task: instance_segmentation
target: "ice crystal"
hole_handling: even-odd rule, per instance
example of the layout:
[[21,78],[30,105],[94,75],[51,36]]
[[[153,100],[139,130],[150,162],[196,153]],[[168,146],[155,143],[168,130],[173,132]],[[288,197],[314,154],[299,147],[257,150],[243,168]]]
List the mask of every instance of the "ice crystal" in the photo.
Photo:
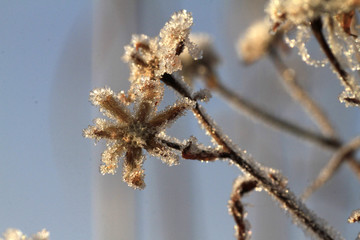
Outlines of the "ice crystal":
[[322,58],[324,59],[318,60],[312,59],[309,53],[308,52],[306,45],[309,40],[311,36],[310,30],[308,27],[302,26],[300,25],[295,28],[295,33],[296,37],[294,39],[290,39],[286,33],[285,36],[285,41],[291,48],[295,47],[298,48],[298,53],[301,57],[304,62],[311,66],[318,67],[324,67],[329,62],[327,58]]
[[5,238],[0,238],[0,240],[49,240],[50,233],[45,229],[44,229],[39,232],[35,234],[31,237],[28,237],[21,232],[21,231],[17,229],[9,228],[3,233],[3,237]]
[[111,120],[97,119],[93,122],[96,124],[85,129],[83,133],[85,137],[97,140],[106,139],[108,147],[102,154],[102,164],[99,171],[103,174],[115,174],[118,167],[118,159],[124,155],[123,172],[123,179],[130,187],[142,189],[145,187],[144,178],[145,174],[142,168],[144,157],[142,150],[143,148],[150,154],[156,156],[169,165],[177,164],[178,157],[169,147],[162,143],[159,134],[163,132],[165,128],[169,127],[178,117],[184,114],[185,110],[191,108],[195,103],[187,98],[183,98],[179,100],[173,105],[168,107],[163,111],[157,113],[158,98],[157,89],[161,83],[157,81],[149,81],[140,90],[137,101],[135,103],[133,113],[121,102],[121,98],[108,88],[102,88],[93,90],[90,94],[90,101],[96,106]]
[[348,217],[348,222],[351,223],[360,222],[360,209],[357,209],[353,211],[352,212],[349,218]]

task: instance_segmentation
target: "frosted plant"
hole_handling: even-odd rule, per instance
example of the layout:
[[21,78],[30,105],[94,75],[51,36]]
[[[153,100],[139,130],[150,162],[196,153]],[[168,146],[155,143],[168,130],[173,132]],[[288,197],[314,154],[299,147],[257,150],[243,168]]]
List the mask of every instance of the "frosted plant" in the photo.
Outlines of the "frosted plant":
[[[334,71],[337,75],[345,89],[340,97],[340,101],[347,103],[346,106],[360,106],[360,96],[358,84],[346,71],[347,68],[353,71],[360,69],[359,56],[360,44],[356,32],[356,28],[352,26],[355,21],[355,11],[360,5],[360,1],[354,0],[344,0],[346,1],[334,0],[327,1],[321,0],[307,0],[303,1],[297,0],[271,0],[266,9],[272,24],[274,32],[285,22],[296,27],[297,31],[295,40],[287,40],[289,46],[298,48],[303,60],[310,65],[323,66],[329,61]],[[309,40],[311,31],[320,45],[327,59],[321,60],[312,60],[306,48],[306,42]]]
[[[162,112],[157,113],[157,106],[162,100],[164,89],[160,79],[165,73],[170,74],[181,69],[181,62],[179,56],[186,47],[194,58],[201,58],[201,53],[189,39],[190,29],[193,23],[193,18],[189,12],[183,10],[175,13],[160,32],[160,37],[150,38],[145,35],[133,35],[130,45],[125,46],[124,62],[129,62],[131,87],[127,95],[123,92],[116,94],[108,88],[94,89],[90,95],[90,101],[102,111],[105,115],[113,120],[96,119],[95,124],[84,131],[84,136],[98,140],[104,138],[108,143],[108,148],[102,155],[102,164],[99,171],[103,174],[114,174],[118,166],[118,158],[124,155],[123,174],[123,179],[130,187],[142,189],[145,187],[144,178],[145,174],[142,168],[144,157],[142,149],[146,150],[152,155],[160,157],[165,163],[172,165],[177,163],[177,155],[162,143],[159,136],[166,137],[163,131],[188,109],[194,106],[194,101],[187,98],[183,98]],[[134,112],[132,113],[124,106],[134,102]],[[199,98],[205,98],[208,94],[199,94]]]
[[[193,21],[190,13],[184,10],[174,14],[162,30],[159,38],[149,38],[145,35],[133,36],[132,43],[125,48],[124,60],[130,64],[131,75],[130,80],[131,86],[127,96],[124,91],[116,94],[108,88],[95,89],[90,94],[90,101],[102,111],[111,120],[95,119],[95,126],[90,126],[84,130],[84,136],[95,140],[106,139],[108,148],[102,155],[102,164],[99,171],[103,174],[114,174],[118,167],[119,158],[124,156],[123,171],[123,179],[131,187],[139,189],[145,188],[143,164],[144,159],[143,148],[151,155],[159,157],[168,165],[177,164],[178,160],[175,151],[181,152],[184,159],[194,159],[202,161],[214,161],[218,159],[229,159],[230,163],[237,165],[242,171],[253,179],[263,189],[279,202],[280,207],[287,211],[296,223],[303,227],[305,231],[320,239],[342,239],[340,234],[329,226],[324,220],[318,217],[302,203],[287,186],[287,181],[279,172],[262,166],[232,142],[206,112],[198,101],[207,100],[210,96],[207,91],[193,92],[185,82],[170,75],[182,68],[179,56],[186,48],[194,59],[199,58],[200,52],[190,40],[189,35],[191,26]],[[187,110],[191,109],[205,131],[217,145],[213,148],[197,144],[194,137],[182,144],[177,141],[166,136],[165,129]],[[178,102],[161,112],[157,112],[157,106],[162,99],[164,90],[163,83],[165,83],[182,96]],[[243,108],[256,113],[256,108],[251,105]],[[133,104],[133,111],[129,111],[129,104]],[[267,115],[261,112],[261,116]],[[234,208],[234,212],[240,209]]]
[[179,55],[183,52],[185,47],[194,59],[201,59],[201,52],[193,42],[191,42],[189,36],[193,20],[191,13],[187,12],[186,9],[173,14],[171,18],[160,31],[159,37],[151,38],[145,35],[133,35],[130,45],[125,46],[125,53],[123,57],[124,61],[130,64],[131,75],[130,82],[135,81],[142,77],[159,79],[162,74],[166,73],[170,74],[181,69],[182,67]]
[[93,90],[90,94],[90,100],[95,106],[99,106],[100,110],[108,117],[113,120],[98,119],[94,120],[95,126],[90,126],[84,130],[84,136],[88,138],[93,138],[97,140],[106,139],[108,144],[108,149],[103,152],[102,157],[103,164],[99,167],[102,174],[115,174],[118,167],[118,158],[124,155],[123,172],[123,179],[130,187],[142,189],[145,187],[144,178],[145,175],[142,166],[144,158],[142,151],[143,148],[150,154],[161,158],[161,160],[169,165],[177,164],[178,156],[160,140],[159,135],[165,136],[163,132],[165,128],[170,126],[178,117],[184,114],[185,110],[191,108],[194,104],[194,102],[186,98],[181,99],[173,105],[161,112],[157,112],[157,106],[159,102],[159,94],[158,89],[161,83],[157,81],[148,80],[139,93],[139,99],[136,100],[133,113],[130,112],[125,105],[121,102],[121,98],[108,88],[102,88]]
[[21,231],[17,229],[9,228],[3,233],[3,237],[5,238],[0,238],[0,240],[49,240],[50,233],[45,229],[44,229],[39,232],[35,234],[31,237],[28,237],[21,232]]
[[197,48],[195,44],[191,42],[189,36],[190,32],[190,28],[193,23],[193,19],[191,13],[187,12],[186,10],[182,10],[172,15],[171,19],[166,23],[164,27],[160,32],[160,54],[164,60],[160,64],[160,68],[161,72],[171,73],[178,70],[181,70],[181,61],[179,56],[183,51],[184,47],[186,47],[190,54],[195,60],[201,58],[201,51]]

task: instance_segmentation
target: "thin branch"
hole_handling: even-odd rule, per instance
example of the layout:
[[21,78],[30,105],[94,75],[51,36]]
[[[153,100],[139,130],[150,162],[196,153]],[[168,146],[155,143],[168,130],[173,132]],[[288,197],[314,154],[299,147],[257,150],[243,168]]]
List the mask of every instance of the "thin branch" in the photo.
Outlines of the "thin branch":
[[338,60],[333,53],[326,40],[322,30],[323,25],[322,20],[319,16],[311,22],[311,28],[315,37],[317,40],[320,46],[329,60],[334,69],[337,73],[344,86],[350,88],[353,92],[353,88],[349,81],[349,75],[343,68]]
[[242,176],[236,179],[233,185],[233,187],[228,204],[228,208],[230,215],[232,215],[236,224],[234,228],[235,230],[235,235],[237,240],[246,240],[250,239],[251,235],[250,225],[248,221],[245,219],[247,214],[245,210],[244,205],[241,201],[242,197],[248,193],[252,191],[258,186],[258,182],[250,177],[251,178]]
[[353,81],[354,81],[350,76],[344,69],[332,51],[326,40],[322,31],[322,21],[320,17],[319,17],[311,21],[311,28],[315,37],[320,45],[320,46],[329,60],[334,69],[345,88],[345,90],[340,96],[340,101],[346,101],[347,105],[354,106],[360,106],[360,100],[358,86],[355,85]]
[[[356,150],[360,148],[360,137],[357,137],[348,143],[343,146],[335,153],[331,159],[327,164],[321,171],[316,179],[304,192],[302,196],[302,199],[306,199],[315,191],[327,182],[345,160],[350,159],[354,159],[348,157],[353,154]],[[357,168],[358,173],[359,175],[359,168]]]
[[256,120],[259,120],[275,128],[292,134],[296,136],[313,142],[321,146],[332,149],[336,149],[340,146],[340,142],[330,137],[327,137],[317,133],[310,131],[295,124],[282,119],[272,114],[267,112],[254,104],[243,98],[239,95],[219,82],[217,87],[213,88],[222,96],[232,104],[239,108],[243,112],[252,117]]
[[[275,66],[284,82],[288,88],[291,96],[300,103],[314,120],[325,135],[332,137],[341,144],[336,151],[341,151],[341,149],[345,147],[340,139],[336,138],[337,134],[334,128],[328,120],[327,117],[320,107],[314,102],[301,86],[297,84],[294,74],[288,74],[292,70],[287,67],[285,63],[281,58],[275,47],[271,47],[269,50],[269,54]],[[360,178],[360,165],[352,155],[348,155],[347,158],[342,159],[336,164],[332,163],[333,159],[322,169],[317,178],[305,191],[302,197],[303,200],[305,200],[315,191],[326,183],[336,172],[340,168],[341,164],[345,162],[349,164],[351,169],[352,169],[357,177]]]
[[[211,82],[211,88],[216,91],[227,100],[234,105],[248,116],[253,117],[253,119],[262,121],[263,123],[267,123],[268,125],[286,132],[291,133],[294,135],[313,142],[320,146],[326,147],[332,150],[337,150],[343,146],[343,142],[339,139],[335,137],[324,136],[313,132],[296,125],[290,122],[284,120],[272,114],[267,112],[243,98],[241,96],[224,86],[214,72],[209,67],[205,65],[205,67],[209,73],[205,76],[211,79],[205,81],[207,83]],[[350,165],[350,169],[354,172],[356,176],[360,179],[360,164],[353,156],[349,156],[346,162]],[[328,125],[330,131],[337,135],[335,129],[331,129],[331,125]],[[339,165],[336,170],[341,166]],[[336,172],[335,170],[333,174]]]
[[[231,160],[240,168],[245,172],[249,174],[271,195],[280,202],[281,207],[290,213],[290,215],[294,218],[295,222],[301,224],[305,231],[309,231],[314,234],[317,238],[329,240],[332,239],[343,239],[340,234],[326,224],[325,221],[317,216],[311,211],[306,206],[301,200],[296,197],[294,193],[284,186],[283,186],[277,181],[270,177],[266,170],[258,163],[244,156],[244,154],[234,146],[226,136],[221,133],[215,124],[200,106],[198,103],[193,109],[194,114],[209,133],[212,138],[223,148],[223,151],[228,153]],[[172,87],[176,91],[185,97],[191,98],[191,93],[187,91],[178,81],[168,74],[163,74],[162,81]]]
[[291,97],[301,105],[308,114],[318,126],[325,136],[333,137],[337,135],[335,131],[327,116],[317,104],[298,83],[295,74],[292,69],[289,68],[282,59],[277,50],[274,46],[269,48],[269,55],[283,82]]

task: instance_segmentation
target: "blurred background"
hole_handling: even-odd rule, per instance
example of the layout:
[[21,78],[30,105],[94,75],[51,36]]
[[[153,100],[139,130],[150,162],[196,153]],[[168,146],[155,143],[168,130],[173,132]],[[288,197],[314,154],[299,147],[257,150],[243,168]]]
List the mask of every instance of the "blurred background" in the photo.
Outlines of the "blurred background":
[[[204,32],[212,36],[214,46],[222,60],[217,72],[225,85],[271,112],[313,130],[318,129],[297,104],[285,92],[269,59],[265,58],[250,67],[242,66],[234,48],[237,39],[253,21],[263,18],[266,1],[234,0],[220,1],[210,0],[190,1],[131,0],[25,1],[1,0],[0,7],[0,233],[10,227],[17,228],[30,235],[45,228],[51,232],[51,239],[136,239],[140,240],[193,239],[234,239],[233,220],[226,209],[233,181],[240,173],[239,169],[223,161],[208,164],[182,160],[179,166],[167,167],[158,159],[147,157],[145,164],[147,187],[142,191],[130,189],[122,180],[121,170],[115,175],[102,176],[98,170],[101,154],[105,147],[103,141],[95,146],[93,140],[82,138],[82,130],[92,123],[92,119],[102,115],[88,101],[89,91],[96,87],[108,86],[117,91],[128,89],[129,67],[121,60],[124,45],[129,43],[133,33],[156,36],[173,12],[185,9],[192,12],[194,19],[193,32]],[[289,187],[299,196],[331,156],[332,152],[254,121],[231,107],[215,93],[209,103],[204,104],[208,112],[236,144],[245,149],[258,161],[267,166],[279,169],[289,180]],[[359,134],[359,109],[347,108],[336,99],[342,88],[329,67],[317,68],[307,66],[302,62],[294,49],[285,59],[298,73],[300,82],[325,110],[343,139],[348,141]],[[343,166],[333,179],[307,200],[309,207],[335,227],[348,239],[354,239],[359,230],[359,226],[347,224],[347,218],[352,210],[360,207],[359,182],[347,166]],[[244,199],[255,239],[306,239],[306,237],[265,192],[254,192]],[[186,139],[193,135],[205,144],[211,144],[190,112],[175,123],[167,133],[180,139]],[[162,107],[171,104],[176,100],[176,94],[167,90]],[[319,53],[317,45],[309,43],[310,52]],[[196,83],[195,88],[205,87],[200,83]]]

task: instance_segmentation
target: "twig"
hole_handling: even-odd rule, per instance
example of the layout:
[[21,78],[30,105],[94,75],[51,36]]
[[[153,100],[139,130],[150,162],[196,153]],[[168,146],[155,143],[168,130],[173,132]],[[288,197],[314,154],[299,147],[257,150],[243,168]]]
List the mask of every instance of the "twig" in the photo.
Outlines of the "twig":
[[250,226],[249,222],[245,218],[247,213],[246,212],[243,204],[241,200],[243,196],[252,191],[258,186],[258,182],[252,178],[241,176],[236,179],[233,185],[233,187],[228,204],[228,208],[230,215],[232,215],[236,224],[234,228],[235,230],[235,235],[237,240],[246,240],[250,239],[251,235]]
[[[360,149],[360,137],[357,137],[348,143],[343,146],[338,150],[327,164],[321,171],[316,179],[304,192],[301,198],[305,200],[306,199],[315,191],[330,179],[342,163],[347,159],[354,159],[348,157],[353,154],[359,147]],[[357,175],[359,175],[359,167],[357,167],[357,171]]]
[[341,65],[337,58],[336,58],[326,40],[322,31],[322,21],[320,17],[319,17],[311,21],[311,27],[314,34],[317,40],[325,54],[329,60],[334,69],[345,88],[345,90],[340,96],[340,101],[345,101],[348,105],[353,106],[360,106],[360,100],[358,86],[356,86],[351,78]]
[[[326,224],[325,225],[325,220],[321,219],[308,209],[302,201],[296,197],[294,193],[269,176],[262,166],[258,163],[244,156],[244,154],[231,144],[230,140],[220,132],[215,124],[200,106],[198,102],[193,109],[194,114],[210,135],[223,149],[223,151],[229,153],[229,157],[237,166],[257,180],[265,190],[280,202],[280,206],[284,209],[289,212],[296,222],[302,225],[304,231],[309,231],[314,234],[317,238],[330,240],[331,239],[343,239],[340,234]],[[178,81],[168,74],[164,74],[162,78],[163,82],[172,87],[176,91],[185,97],[191,98],[191,93],[186,90]]]
[[335,149],[339,147],[340,143],[336,140],[332,138],[324,136],[320,134],[310,131],[295,124],[282,119],[272,114],[267,112],[245,99],[240,96],[220,83],[219,83],[218,87],[214,89],[222,95],[226,99],[244,112],[255,119],[260,120],[265,123],[273,127],[290,133],[301,138],[311,141],[317,144],[331,149]]
[[282,59],[277,50],[274,46],[269,48],[269,55],[282,80],[282,81],[289,93],[292,98],[299,103],[318,126],[321,131],[322,131],[324,135],[331,137],[335,137],[336,133],[332,125],[328,119],[326,115],[322,110],[316,103],[307,93],[297,82],[295,74],[292,69],[289,68]]
[[[286,65],[278,53],[275,47],[271,47],[269,50],[269,54],[272,59],[274,64],[276,68],[279,72],[281,77],[288,88],[290,93],[292,97],[296,100],[306,109],[308,113],[315,121],[324,134],[328,136],[332,137],[337,140],[340,144],[337,151],[341,151],[341,149],[345,147],[340,139],[336,138],[337,134],[335,130],[326,116],[321,109],[308,95],[297,83],[294,75],[286,73],[290,70]],[[327,182],[335,173],[340,167],[342,163],[346,161],[351,167],[357,177],[360,178],[360,165],[353,156],[348,155],[346,158],[339,160],[338,164],[332,163],[333,159],[322,169],[317,178],[305,191],[302,197],[303,200],[307,199],[311,194]]]
[[[337,150],[343,146],[343,142],[339,139],[335,137],[337,135],[334,128],[329,124],[329,131],[333,132],[335,136],[334,137],[326,136],[321,135],[300,127],[290,122],[284,120],[270,113],[268,113],[259,107],[246,100],[236,93],[224,86],[214,72],[210,70],[210,68],[205,65],[205,67],[209,73],[204,76],[211,78],[205,82],[207,83],[211,83],[211,88],[218,92],[222,96],[227,100],[234,105],[248,116],[252,117],[256,120],[260,120],[268,125],[286,132],[291,133],[294,135],[313,142],[321,146],[326,147],[332,150]],[[350,169],[354,172],[356,176],[360,179],[360,164],[353,156],[349,156],[346,162],[350,165]],[[333,175],[340,166],[340,165],[332,173]]]
[[333,53],[326,40],[322,31],[322,25],[323,27],[322,19],[319,17],[311,21],[311,28],[315,37],[317,40],[320,46],[329,60],[334,69],[338,74],[341,81],[342,81],[343,85],[347,87],[353,91],[353,88],[349,81],[349,75],[342,67],[340,63],[337,59]]

